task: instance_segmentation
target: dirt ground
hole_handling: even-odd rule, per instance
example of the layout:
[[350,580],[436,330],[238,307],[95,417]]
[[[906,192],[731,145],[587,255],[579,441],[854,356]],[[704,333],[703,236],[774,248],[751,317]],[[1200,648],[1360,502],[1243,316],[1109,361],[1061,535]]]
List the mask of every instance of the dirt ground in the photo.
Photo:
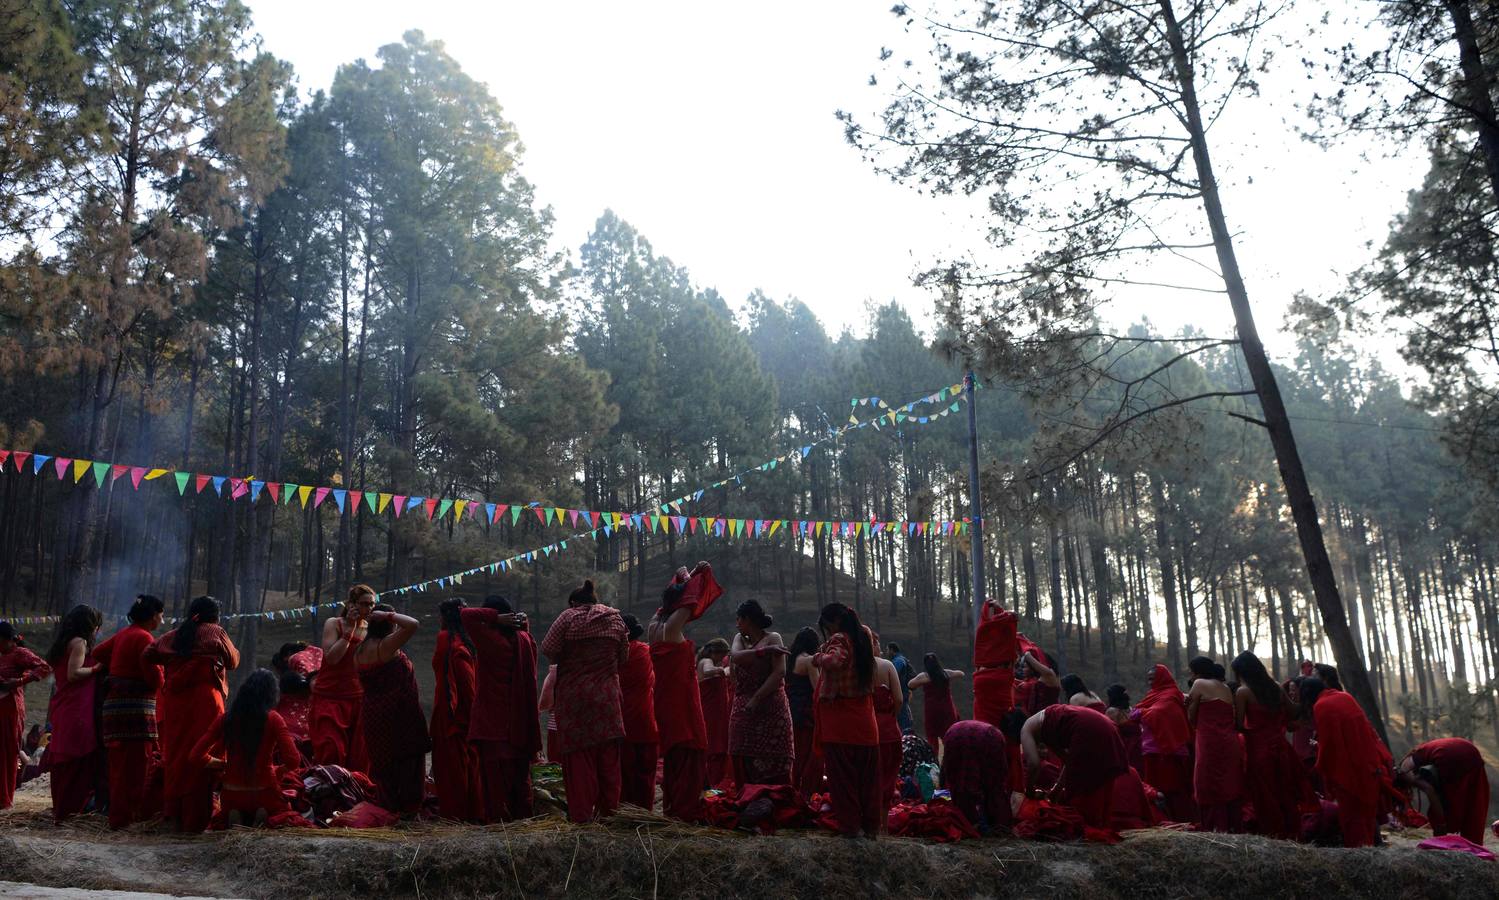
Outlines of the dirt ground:
[[554,817],[489,828],[432,823],[358,832],[242,829],[195,837],[166,834],[151,824],[112,834],[99,816],[84,816],[62,827],[51,824],[45,781],[25,785],[13,809],[0,814],[0,879],[49,887],[245,898],[451,897],[710,898],[818,897],[824,900],[877,897],[1215,898],[1246,897],[1478,898],[1499,896],[1499,865],[1458,854],[1416,850],[1419,831],[1390,836],[1386,847],[1363,850],[1324,849],[1252,837],[1155,830],[1131,833],[1117,846],[986,840],[940,845],[910,840],[851,841],[821,833],[791,830],[769,837],[678,825],[636,810],[600,825],[574,826]]

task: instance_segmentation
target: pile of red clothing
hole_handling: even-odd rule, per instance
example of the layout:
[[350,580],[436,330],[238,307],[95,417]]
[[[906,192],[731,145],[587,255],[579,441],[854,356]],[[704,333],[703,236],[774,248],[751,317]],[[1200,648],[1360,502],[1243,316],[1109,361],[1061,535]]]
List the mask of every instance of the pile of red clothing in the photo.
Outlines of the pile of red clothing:
[[802,824],[821,815],[822,803],[811,808],[800,803],[795,789],[788,785],[761,785],[749,784],[741,787],[737,793],[711,793],[705,800],[707,822],[712,826],[732,829],[740,827],[756,831],[761,834],[773,834],[779,828]]
[[1027,798],[1017,813],[1013,833],[1018,838],[1050,842],[1068,842],[1080,840],[1111,844],[1119,843],[1121,839],[1117,831],[1086,826],[1081,816],[1070,807],[1045,800],[1038,800]]
[[980,834],[951,801],[943,797],[935,797],[929,802],[906,801],[897,804],[889,810],[887,822],[891,836],[924,838],[939,843],[956,842],[966,838],[979,838]]
[[337,814],[347,812],[359,804],[376,796],[375,784],[363,773],[333,765],[311,767],[301,772],[301,790],[288,800],[290,805],[303,815],[318,823],[327,823]]

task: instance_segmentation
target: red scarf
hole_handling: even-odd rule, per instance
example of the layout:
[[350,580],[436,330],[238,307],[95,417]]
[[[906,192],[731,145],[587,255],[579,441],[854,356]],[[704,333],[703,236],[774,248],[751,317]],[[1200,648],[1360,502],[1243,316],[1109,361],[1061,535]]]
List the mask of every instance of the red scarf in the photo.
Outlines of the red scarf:
[[1141,712],[1144,725],[1149,728],[1157,752],[1163,754],[1173,754],[1192,738],[1185,708],[1185,698],[1168,668],[1161,664],[1155,664],[1151,681],[1151,689],[1136,706]]

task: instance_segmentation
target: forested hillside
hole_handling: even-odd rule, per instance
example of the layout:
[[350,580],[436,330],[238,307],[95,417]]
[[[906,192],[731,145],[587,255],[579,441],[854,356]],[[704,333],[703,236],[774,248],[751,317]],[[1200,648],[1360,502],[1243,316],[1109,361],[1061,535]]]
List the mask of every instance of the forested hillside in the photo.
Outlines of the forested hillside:
[[[602,210],[587,244],[560,248],[526,178],[522,140],[501,107],[505,86],[480,84],[438,42],[416,31],[341,69],[326,90],[298,84],[236,3],[0,2],[21,39],[5,39],[0,143],[0,592],[0,616],[49,616],[84,601],[119,615],[138,591],[158,593],[177,611],[195,590],[214,594],[237,619],[236,640],[255,658],[258,614],[336,601],[352,582],[370,582],[411,606],[432,607],[446,586],[429,582],[502,561],[482,582],[530,607],[553,608],[585,576],[623,607],[648,606],[667,564],[712,559],[738,596],[759,595],[773,613],[801,595],[852,603],[877,630],[894,619],[921,644],[954,641],[970,624],[967,431],[952,318],[914,321],[899,305],[870,297],[861,327],[835,335],[796,297],[725,297],[629,224],[630,210]],[[991,353],[978,359],[977,422],[983,465],[986,582],[1042,641],[1078,649],[1065,664],[1135,681],[1136,650],[1162,644],[1174,669],[1199,652],[1223,658],[1253,647],[1284,677],[1303,658],[1328,658],[1326,637],[1239,344],[1229,335],[1161,334],[1147,322],[1113,324],[1092,311],[1078,315],[1064,354],[1016,367]],[[1430,336],[1411,350],[1418,377],[1390,371],[1360,337],[1376,316],[1350,315],[1346,298],[1302,298],[1287,321],[1296,349],[1272,361],[1315,496],[1350,625],[1385,707],[1413,733],[1474,734],[1494,713],[1499,641],[1494,480],[1461,439],[1484,433],[1467,376],[1435,371],[1452,360]],[[1457,180],[1445,150],[1378,263],[1416,279],[1399,254],[1457,253],[1472,277],[1412,282],[1399,301],[1430,311],[1454,293],[1492,283],[1492,253],[1475,261],[1470,247],[1409,248],[1436,200],[1461,195],[1492,212],[1482,179]]]

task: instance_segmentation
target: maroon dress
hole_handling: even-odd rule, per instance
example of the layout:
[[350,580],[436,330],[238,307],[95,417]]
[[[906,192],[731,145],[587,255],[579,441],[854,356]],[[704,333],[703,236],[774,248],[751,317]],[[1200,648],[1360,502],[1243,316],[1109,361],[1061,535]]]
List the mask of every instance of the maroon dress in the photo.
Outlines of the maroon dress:
[[382,806],[395,813],[409,815],[419,812],[425,795],[426,755],[431,747],[426,720],[421,707],[412,663],[403,651],[397,651],[396,656],[387,663],[359,667],[359,677],[363,687],[362,727],[370,766],[369,776],[377,785]]
[[790,706],[783,686],[779,686],[760,701],[752,711],[746,705],[770,676],[776,656],[758,655],[748,663],[736,664],[732,669],[733,692],[728,729],[728,751],[732,758],[736,782],[740,784],[790,785],[794,752]]
[[959,718],[951,693],[950,681],[946,680],[939,684],[934,680],[922,685],[924,704],[924,729],[929,744],[936,748],[948,730]]

